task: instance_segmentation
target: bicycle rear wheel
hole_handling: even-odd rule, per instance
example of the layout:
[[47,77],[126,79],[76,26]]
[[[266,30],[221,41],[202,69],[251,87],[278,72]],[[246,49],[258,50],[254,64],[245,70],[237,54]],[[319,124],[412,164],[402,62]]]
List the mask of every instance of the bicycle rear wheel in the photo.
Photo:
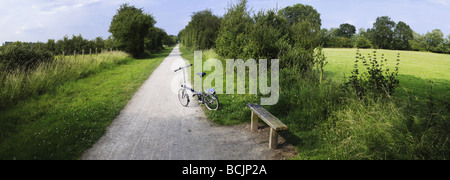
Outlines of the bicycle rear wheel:
[[205,95],[204,98],[204,102],[206,107],[210,110],[218,110],[219,108],[219,101],[217,95],[213,94],[208,94],[210,95]]
[[181,104],[182,105],[186,107],[188,106],[189,102],[190,102],[188,93],[187,93],[186,89],[182,88],[181,88],[178,93],[178,97],[179,101]]

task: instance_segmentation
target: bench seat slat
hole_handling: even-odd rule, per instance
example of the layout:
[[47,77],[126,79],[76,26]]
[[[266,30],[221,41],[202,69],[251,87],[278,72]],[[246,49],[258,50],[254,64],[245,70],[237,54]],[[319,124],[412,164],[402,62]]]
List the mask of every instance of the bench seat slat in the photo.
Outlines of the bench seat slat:
[[248,104],[248,107],[261,119],[265,122],[272,128],[276,131],[285,130],[286,130],[289,128],[277,118],[271,114],[266,110],[264,108],[257,104]]

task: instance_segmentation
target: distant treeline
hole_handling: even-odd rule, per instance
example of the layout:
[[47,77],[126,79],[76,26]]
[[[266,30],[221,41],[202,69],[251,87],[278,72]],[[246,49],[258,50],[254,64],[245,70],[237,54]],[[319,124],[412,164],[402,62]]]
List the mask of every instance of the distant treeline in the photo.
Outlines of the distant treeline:
[[340,48],[344,47],[349,48],[355,47],[360,48],[374,48],[381,49],[404,50],[427,51],[442,53],[450,53],[450,34],[444,39],[444,35],[440,29],[435,29],[427,33],[422,35],[415,32],[404,22],[400,21],[396,23],[387,16],[383,16],[377,18],[372,28],[365,29],[361,27],[356,34],[356,27],[347,23],[341,24],[339,28],[321,29],[321,39],[324,47],[336,47]]
[[[422,35],[415,32],[404,21],[394,22],[389,16],[382,16],[377,18],[372,28],[365,29],[361,27],[358,32],[355,26],[348,23],[341,24],[338,28],[321,28],[321,21],[320,14],[313,7],[308,5],[298,4],[286,7],[280,10],[274,10],[260,11],[252,15],[249,11],[242,9],[242,5],[235,5],[229,8],[229,12],[222,16],[214,15],[211,10],[205,10],[193,13],[190,23],[178,34],[182,44],[191,49],[206,49],[215,48],[219,55],[227,55],[234,56],[234,54],[225,53],[222,48],[234,49],[238,51],[245,50],[244,58],[252,54],[254,58],[259,53],[278,55],[279,50],[283,43],[293,45],[297,43],[305,43],[312,47],[320,45],[324,47],[349,48],[368,48],[402,50],[429,51],[441,53],[450,53],[450,35],[445,38],[441,30],[437,29]],[[232,44],[230,40],[235,40]],[[294,40],[298,42],[291,42]]]

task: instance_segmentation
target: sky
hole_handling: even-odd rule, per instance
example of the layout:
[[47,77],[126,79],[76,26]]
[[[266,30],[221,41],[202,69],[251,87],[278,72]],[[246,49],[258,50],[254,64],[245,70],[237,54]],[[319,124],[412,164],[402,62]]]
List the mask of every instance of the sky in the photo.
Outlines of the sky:
[[[0,45],[6,41],[45,42],[49,39],[61,39],[66,35],[70,36],[81,34],[84,38],[93,39],[100,36],[106,39],[110,34],[108,30],[112,18],[121,4],[128,3],[138,8],[143,8],[144,12],[152,14],[157,22],[155,26],[163,29],[169,34],[175,35],[187,25],[193,12],[210,9],[217,15],[221,16],[226,12],[226,8],[230,3],[234,4],[238,0],[106,0],[0,0]],[[450,0],[248,0],[248,5],[254,13],[262,10],[279,9],[299,3],[311,5],[321,14],[322,28],[336,28],[343,23],[349,23],[358,28],[371,28],[377,17],[388,16],[395,22],[402,21],[408,24],[417,33],[424,34],[440,28],[446,38],[450,33]]]

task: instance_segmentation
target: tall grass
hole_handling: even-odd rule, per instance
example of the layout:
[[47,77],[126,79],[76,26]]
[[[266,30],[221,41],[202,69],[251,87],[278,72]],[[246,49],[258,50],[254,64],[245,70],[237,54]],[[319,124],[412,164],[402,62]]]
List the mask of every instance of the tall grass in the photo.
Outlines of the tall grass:
[[26,98],[35,94],[41,94],[64,82],[84,78],[90,75],[98,72],[102,69],[125,63],[131,59],[129,55],[123,52],[107,52],[92,56],[85,56],[84,61],[81,56],[57,56],[54,61],[42,63],[32,70],[16,69],[12,71],[1,70],[0,79],[0,109],[5,108],[13,104],[19,100]]

